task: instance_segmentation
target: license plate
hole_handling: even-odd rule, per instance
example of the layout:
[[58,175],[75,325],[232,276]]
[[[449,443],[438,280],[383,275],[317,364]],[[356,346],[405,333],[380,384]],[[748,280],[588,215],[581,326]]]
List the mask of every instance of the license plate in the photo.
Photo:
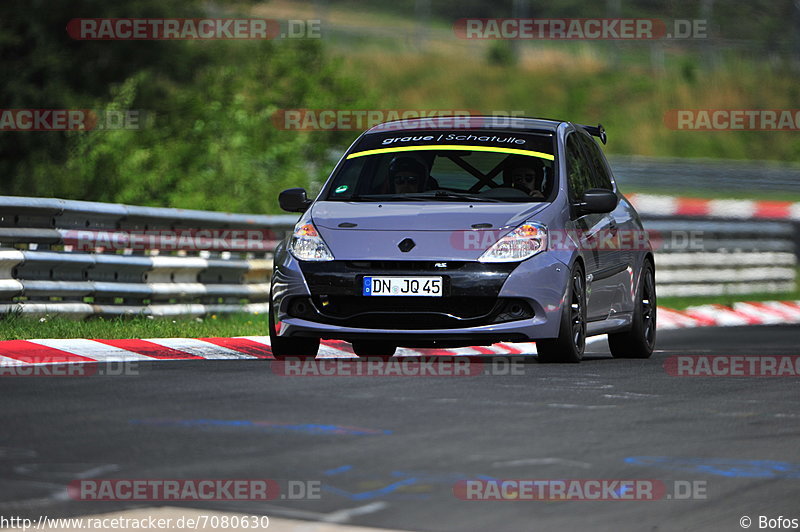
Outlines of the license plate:
[[362,294],[365,296],[426,296],[441,297],[443,294],[443,284],[442,277],[397,277],[375,276],[365,276],[363,279],[363,287]]

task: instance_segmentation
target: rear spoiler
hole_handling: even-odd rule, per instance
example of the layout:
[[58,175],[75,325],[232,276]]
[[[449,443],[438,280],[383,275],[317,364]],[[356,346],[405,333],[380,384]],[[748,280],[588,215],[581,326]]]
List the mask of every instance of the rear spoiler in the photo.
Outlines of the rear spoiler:
[[607,136],[604,128],[601,123],[596,126],[579,125],[591,135],[599,138],[604,145],[607,144]]

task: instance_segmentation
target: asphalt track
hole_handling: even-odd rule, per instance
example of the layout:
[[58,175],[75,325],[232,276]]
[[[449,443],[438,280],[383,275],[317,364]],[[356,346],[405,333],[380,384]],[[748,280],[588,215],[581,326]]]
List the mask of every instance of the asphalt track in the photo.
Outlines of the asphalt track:
[[[611,359],[603,342],[591,344],[587,359],[579,365],[522,364],[522,375],[484,375],[469,377],[287,377],[274,374],[270,361],[181,361],[138,364],[140,375],[0,379],[0,514],[26,517],[83,515],[159,505],[151,502],[79,502],[65,497],[65,485],[78,478],[157,479],[260,478],[319,481],[320,499],[187,503],[183,506],[406,530],[742,530],[738,520],[747,514],[758,530],[758,516],[800,518],[800,379],[796,377],[675,377],[665,372],[664,361],[674,354],[800,355],[800,325],[660,330],[657,354],[645,361]],[[480,478],[511,479],[657,479],[675,496],[654,501],[462,501],[453,495],[453,485],[460,480]],[[705,498],[678,500],[675,481],[706,487]]]

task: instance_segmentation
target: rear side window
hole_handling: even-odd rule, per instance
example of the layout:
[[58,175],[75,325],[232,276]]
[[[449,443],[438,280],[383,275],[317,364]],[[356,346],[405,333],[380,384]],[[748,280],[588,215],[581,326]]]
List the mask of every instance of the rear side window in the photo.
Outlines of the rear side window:
[[594,187],[592,172],[590,167],[590,163],[581,147],[577,134],[573,133],[567,137],[566,146],[567,169],[568,173],[569,189],[569,199],[574,202],[581,198],[585,191]]
[[584,135],[580,135],[580,139],[585,148],[589,158],[594,174],[592,181],[592,188],[600,188],[609,190],[613,190],[612,182],[605,157],[597,143],[591,138]]

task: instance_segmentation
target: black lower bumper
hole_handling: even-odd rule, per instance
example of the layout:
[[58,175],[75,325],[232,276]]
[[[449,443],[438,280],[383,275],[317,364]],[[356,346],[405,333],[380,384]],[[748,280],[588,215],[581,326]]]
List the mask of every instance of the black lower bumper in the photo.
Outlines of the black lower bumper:
[[[535,312],[525,300],[497,297],[503,284],[517,264],[486,264],[474,262],[437,262],[387,261],[355,262],[333,261],[322,263],[303,263],[301,268],[312,296],[292,297],[284,307],[289,316],[344,327],[397,330],[424,329],[465,328],[532,318]],[[363,277],[375,275],[420,276],[440,276],[443,280],[443,297],[412,296],[402,297],[362,295]]]

